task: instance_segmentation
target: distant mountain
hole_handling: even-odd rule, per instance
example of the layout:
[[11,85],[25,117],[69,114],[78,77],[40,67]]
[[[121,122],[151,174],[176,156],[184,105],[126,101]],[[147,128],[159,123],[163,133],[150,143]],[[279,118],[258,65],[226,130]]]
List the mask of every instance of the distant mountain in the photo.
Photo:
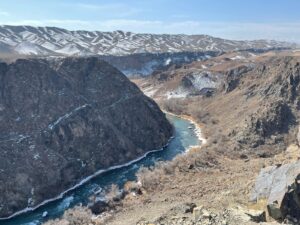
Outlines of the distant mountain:
[[137,53],[164,53],[187,52],[210,51],[216,51],[220,52],[247,49],[260,49],[285,48],[294,48],[295,44],[284,42],[262,40],[250,41],[239,41],[227,40],[204,35],[186,35],[180,34],[176,35],[158,34],[137,34],[129,32],[117,31],[112,32],[88,31],[71,31],[64,29],[53,27],[10,26],[0,26],[0,53],[8,54],[27,55],[41,55],[46,56],[50,55],[67,56],[104,55],[115,55],[119,56]]

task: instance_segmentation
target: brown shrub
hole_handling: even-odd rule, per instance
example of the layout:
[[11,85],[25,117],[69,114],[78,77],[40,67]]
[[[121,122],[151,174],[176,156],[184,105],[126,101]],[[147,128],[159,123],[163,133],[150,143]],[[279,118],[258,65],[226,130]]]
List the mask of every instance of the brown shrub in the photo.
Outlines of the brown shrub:
[[171,99],[161,102],[161,104],[162,108],[169,112],[171,112],[178,115],[183,114],[186,110],[186,101],[182,99]]
[[94,225],[99,224],[97,221],[92,219],[93,218],[93,214],[92,213],[89,209],[85,207],[81,207],[77,206],[76,208],[70,209],[66,211],[65,212],[62,218],[63,219],[58,219],[46,222],[45,225]]
[[143,188],[147,191],[152,191],[158,189],[163,189],[164,185],[172,180],[172,176],[176,176],[177,173],[185,172],[193,172],[206,169],[218,165],[217,158],[216,154],[206,151],[202,149],[194,149],[187,153],[179,155],[171,161],[165,162],[160,162],[156,164],[153,168],[146,168],[144,167],[139,170],[137,174],[138,180]]

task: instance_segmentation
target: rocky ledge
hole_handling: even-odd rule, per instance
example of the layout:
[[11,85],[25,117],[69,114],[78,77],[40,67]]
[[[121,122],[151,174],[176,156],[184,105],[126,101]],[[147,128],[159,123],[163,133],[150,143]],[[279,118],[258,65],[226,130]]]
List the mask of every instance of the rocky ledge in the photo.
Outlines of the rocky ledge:
[[148,151],[161,148],[165,145],[172,134],[172,127],[155,102],[147,97],[119,71],[104,61],[92,57],[90,58],[73,58],[57,59],[50,62],[42,59],[21,59],[11,64],[1,63],[0,68],[0,200],[0,218],[8,217],[21,210],[35,207],[44,201],[56,197],[61,193],[77,184],[83,179],[93,174],[97,171],[126,163],[142,156]]

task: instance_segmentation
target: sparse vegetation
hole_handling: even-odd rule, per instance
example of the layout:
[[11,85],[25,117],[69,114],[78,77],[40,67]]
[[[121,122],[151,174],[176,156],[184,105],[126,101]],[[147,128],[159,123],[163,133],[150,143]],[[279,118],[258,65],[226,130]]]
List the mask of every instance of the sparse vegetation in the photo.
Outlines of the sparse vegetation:
[[120,198],[122,194],[121,190],[119,188],[116,184],[112,184],[109,190],[106,194],[107,195],[105,195],[108,201],[113,201],[119,199],[120,199]]
[[64,214],[62,219],[58,219],[46,222],[45,225],[98,225],[102,224],[100,220],[101,219],[97,219],[88,208],[84,207],[77,206],[75,208],[67,210]]
[[218,164],[217,158],[214,153],[208,152],[203,149],[193,148],[186,154],[179,155],[171,161],[165,162],[160,162],[156,163],[154,167],[148,168],[142,168],[138,171],[137,175],[138,181],[141,185],[143,189],[147,191],[151,191],[163,188],[165,183],[169,183],[173,176],[175,176],[179,173],[184,172],[190,172],[201,171],[205,170],[209,168],[216,167]]
[[163,101],[161,103],[162,108],[169,112],[171,112],[175,114],[180,115],[186,112],[186,106],[187,106],[184,99],[171,99]]

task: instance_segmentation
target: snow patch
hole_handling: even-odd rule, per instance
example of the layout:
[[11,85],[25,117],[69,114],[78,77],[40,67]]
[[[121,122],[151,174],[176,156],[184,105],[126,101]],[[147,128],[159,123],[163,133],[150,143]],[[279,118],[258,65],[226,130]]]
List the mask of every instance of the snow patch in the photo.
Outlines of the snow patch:
[[85,104],[83,105],[78,107],[72,111],[60,117],[53,123],[48,125],[48,128],[51,130],[53,130],[55,127],[57,125],[62,121],[70,117],[75,113],[81,110],[82,109],[87,108],[85,107],[89,106],[89,104]]
[[165,62],[164,64],[165,66],[170,65],[170,64],[172,61],[171,57],[170,59],[169,57]]
[[234,60],[238,60],[245,59],[245,57],[243,56],[238,55],[230,58],[230,59]]
[[19,54],[28,55],[35,55],[42,54],[43,50],[42,52],[41,50],[37,45],[27,42],[23,42],[16,46],[15,49]]

